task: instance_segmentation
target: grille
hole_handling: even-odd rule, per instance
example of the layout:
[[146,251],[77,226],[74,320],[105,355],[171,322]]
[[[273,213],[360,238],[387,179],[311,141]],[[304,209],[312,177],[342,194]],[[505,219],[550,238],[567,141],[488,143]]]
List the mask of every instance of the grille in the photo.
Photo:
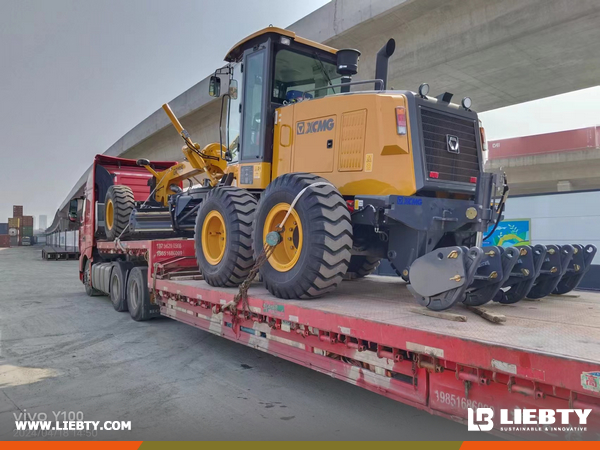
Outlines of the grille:
[[[421,108],[421,121],[425,154],[426,158],[427,175],[431,172],[439,172],[439,181],[450,181],[470,183],[471,177],[479,177],[479,158],[477,149],[475,120],[444,114],[425,108]],[[448,150],[448,135],[457,137],[459,144],[459,153],[453,153]]]

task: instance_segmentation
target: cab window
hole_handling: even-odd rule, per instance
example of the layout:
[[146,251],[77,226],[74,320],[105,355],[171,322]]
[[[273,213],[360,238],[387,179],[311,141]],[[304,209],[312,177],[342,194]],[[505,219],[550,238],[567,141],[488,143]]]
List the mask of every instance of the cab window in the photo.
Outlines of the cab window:
[[243,107],[243,132],[241,146],[241,159],[245,160],[259,158],[261,155],[262,142],[264,141],[264,137],[261,132],[261,122],[263,118],[263,88],[265,81],[264,73],[265,69],[265,58],[266,52],[263,50],[251,54],[247,56],[244,70],[245,72],[245,79]]
[[293,103],[304,98],[317,98],[339,92],[339,87],[331,89],[323,87],[339,85],[341,76],[336,71],[336,65],[320,57],[315,52],[312,56],[284,48],[278,51],[275,58],[272,102],[282,104]]

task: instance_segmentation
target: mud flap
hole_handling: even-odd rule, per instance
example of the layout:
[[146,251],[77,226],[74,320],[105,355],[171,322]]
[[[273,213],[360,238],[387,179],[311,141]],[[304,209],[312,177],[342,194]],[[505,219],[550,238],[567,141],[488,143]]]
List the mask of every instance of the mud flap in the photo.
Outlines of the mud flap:
[[409,277],[410,281],[408,288],[420,304],[432,310],[438,311],[448,309],[456,303],[465,299],[466,290],[472,284],[477,270],[484,256],[483,250],[478,247],[469,248],[456,246],[438,249],[419,258],[411,265]]

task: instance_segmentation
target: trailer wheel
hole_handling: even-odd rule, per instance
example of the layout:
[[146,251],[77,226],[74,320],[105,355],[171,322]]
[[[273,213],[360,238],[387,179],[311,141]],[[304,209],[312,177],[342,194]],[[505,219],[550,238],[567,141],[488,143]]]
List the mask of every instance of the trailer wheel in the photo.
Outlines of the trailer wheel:
[[108,188],[105,199],[105,230],[107,238],[111,240],[117,239],[127,227],[129,223],[130,214],[135,206],[133,192],[128,186],[120,185],[113,185]]
[[109,286],[110,296],[114,309],[119,312],[123,312],[128,310],[127,301],[127,275],[133,266],[134,263],[118,261],[113,263],[113,267],[110,275]]
[[[261,266],[260,271],[268,290],[277,297],[286,299],[293,298],[308,299],[318,297],[335,289],[341,282],[350,262],[352,243],[352,230],[349,212],[345,201],[337,189],[322,178],[311,174],[293,173],[278,177],[268,186],[260,201],[257,211],[253,234],[255,258],[263,251],[267,234],[275,230],[284,219],[295,198],[300,195],[297,202],[283,225],[282,240],[275,248],[268,261]],[[313,183],[325,183],[310,187]]]
[[201,207],[196,219],[195,238],[197,259],[201,273],[208,284],[218,287],[237,286],[246,279],[254,263],[252,244],[252,224],[254,220],[256,205],[256,199],[248,191],[235,187],[217,187],[211,191]]
[[83,282],[85,289],[85,291],[88,296],[92,296],[101,295],[101,292],[97,290],[92,287],[91,278],[91,274],[92,266],[91,261],[87,258],[84,268],[83,278]]
[[133,320],[138,321],[146,321],[153,317],[151,309],[150,298],[147,279],[147,272],[148,268],[144,266],[134,267],[130,272],[127,283],[127,297],[126,301],[129,312]]
[[362,278],[374,272],[378,267],[380,263],[381,258],[373,257],[362,255],[353,255],[351,257],[347,272],[345,278],[347,280]]

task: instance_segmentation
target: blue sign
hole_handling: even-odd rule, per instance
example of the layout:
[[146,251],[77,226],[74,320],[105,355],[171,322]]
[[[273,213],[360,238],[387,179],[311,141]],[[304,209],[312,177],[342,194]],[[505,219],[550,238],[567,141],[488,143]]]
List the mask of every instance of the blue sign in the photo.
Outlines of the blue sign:
[[[531,228],[530,219],[511,219],[511,220],[502,220],[492,235],[484,241],[484,245],[490,245],[506,247],[516,246],[531,245]],[[493,228],[492,224],[485,235],[487,236]]]

